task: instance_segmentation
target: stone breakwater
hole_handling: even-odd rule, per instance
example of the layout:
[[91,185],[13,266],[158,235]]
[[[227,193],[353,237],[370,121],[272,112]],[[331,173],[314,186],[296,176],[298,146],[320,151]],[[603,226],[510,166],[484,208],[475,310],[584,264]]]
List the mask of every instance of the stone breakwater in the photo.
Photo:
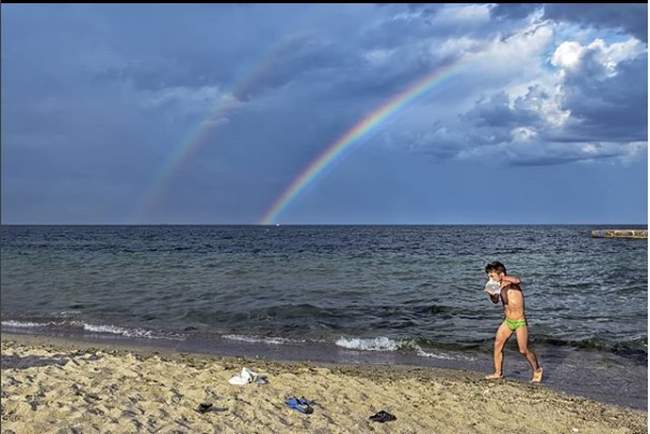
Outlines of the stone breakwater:
[[648,239],[648,231],[645,229],[605,229],[601,230],[592,230],[592,237],[597,238],[623,238],[644,239]]

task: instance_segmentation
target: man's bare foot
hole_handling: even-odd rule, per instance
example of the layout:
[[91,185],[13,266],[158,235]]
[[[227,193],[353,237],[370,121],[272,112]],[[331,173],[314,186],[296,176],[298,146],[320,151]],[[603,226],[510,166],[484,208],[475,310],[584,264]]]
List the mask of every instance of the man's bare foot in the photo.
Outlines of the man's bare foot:
[[483,378],[488,380],[495,379],[502,379],[504,375],[495,373],[494,374],[488,375]]
[[532,380],[530,381],[536,383],[537,383],[541,382],[543,373],[543,369],[541,366],[538,370],[534,371]]

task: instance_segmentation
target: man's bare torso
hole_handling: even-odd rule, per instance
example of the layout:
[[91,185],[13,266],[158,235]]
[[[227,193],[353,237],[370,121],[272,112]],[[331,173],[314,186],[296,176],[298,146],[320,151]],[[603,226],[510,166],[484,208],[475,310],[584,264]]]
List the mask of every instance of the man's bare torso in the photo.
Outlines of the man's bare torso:
[[501,298],[504,309],[505,317],[512,320],[520,320],[525,318],[525,310],[523,293],[519,285],[510,283],[511,284],[501,289]]

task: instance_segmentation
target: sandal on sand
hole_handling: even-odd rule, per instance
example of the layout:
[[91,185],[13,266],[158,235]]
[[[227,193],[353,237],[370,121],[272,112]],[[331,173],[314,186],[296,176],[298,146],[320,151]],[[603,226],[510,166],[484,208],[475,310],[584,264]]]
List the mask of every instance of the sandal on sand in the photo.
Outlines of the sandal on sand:
[[289,407],[298,411],[305,414],[309,414],[313,413],[313,408],[311,407],[312,401],[307,400],[303,398],[297,398],[292,396],[292,397],[287,398],[286,403]]
[[395,416],[383,410],[381,410],[374,415],[369,417],[370,420],[382,423],[389,421],[397,420]]

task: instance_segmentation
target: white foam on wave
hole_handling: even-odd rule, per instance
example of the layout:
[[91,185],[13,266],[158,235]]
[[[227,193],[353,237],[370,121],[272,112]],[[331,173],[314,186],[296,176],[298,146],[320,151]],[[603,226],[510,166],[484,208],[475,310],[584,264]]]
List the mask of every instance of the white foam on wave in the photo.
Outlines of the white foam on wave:
[[72,326],[83,329],[86,332],[119,335],[127,337],[155,339],[164,339],[183,340],[185,336],[175,333],[166,333],[163,335],[158,335],[149,330],[141,329],[131,329],[113,325],[92,324],[80,321],[60,321],[56,322],[52,321],[47,323],[24,321],[8,320],[1,322],[2,327],[13,328],[35,328],[58,327]]
[[44,327],[48,326],[48,323],[40,323],[24,321],[23,322],[19,321],[11,320],[7,320],[9,321],[2,321],[1,324],[3,327],[22,328],[31,328]]
[[400,346],[398,342],[387,337],[365,338],[351,338],[341,337],[334,343],[338,346],[349,349],[372,351],[396,351]]
[[71,321],[72,324],[83,328],[83,330],[93,333],[101,333],[125,336],[126,337],[156,339],[162,339],[183,340],[185,336],[175,333],[167,333],[164,335],[158,335],[151,331],[137,328],[133,329],[113,325],[93,324],[77,321]]
[[458,357],[453,357],[446,355],[443,353],[430,353],[423,350],[420,346],[416,346],[416,352],[418,356],[432,358],[449,360],[453,360],[457,358]]
[[82,312],[79,311],[62,311],[58,313],[58,316],[64,317],[65,318],[78,315]]
[[475,361],[476,359],[475,357],[467,356],[467,355],[456,352],[452,354],[444,352],[439,352],[433,353],[424,351],[419,345],[414,345],[414,347],[418,356],[424,357],[441,359],[450,360],[457,360],[461,359],[469,361]]
[[336,341],[336,345],[348,349],[368,351],[396,351],[400,350],[415,351],[417,355],[423,357],[450,360],[464,359],[467,360],[476,360],[472,357],[470,357],[460,354],[452,354],[441,352],[427,352],[419,345],[410,339],[396,340],[385,337],[365,338],[351,338],[341,337]]
[[286,338],[274,337],[260,337],[243,335],[230,334],[226,335],[222,335],[223,338],[230,340],[252,343],[261,343],[277,345],[296,343],[301,343],[305,341],[301,340],[294,340]]
[[97,333],[103,333],[121,335],[129,337],[138,337],[155,338],[151,331],[140,329],[129,329],[117,326],[111,325],[97,325],[85,323],[79,323],[83,328],[86,331]]

